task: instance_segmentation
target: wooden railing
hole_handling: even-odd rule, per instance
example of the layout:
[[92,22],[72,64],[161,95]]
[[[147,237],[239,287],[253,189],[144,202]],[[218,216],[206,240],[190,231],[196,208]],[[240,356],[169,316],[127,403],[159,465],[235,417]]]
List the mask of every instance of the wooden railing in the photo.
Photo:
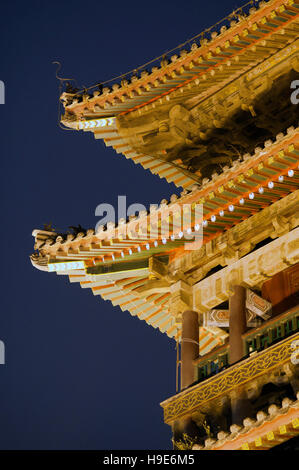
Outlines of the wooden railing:
[[[255,353],[266,349],[270,346],[275,344],[299,331],[299,305],[294,308],[284,313],[265,322],[257,328],[250,330],[243,335],[243,341],[244,359]],[[194,361],[195,369],[195,382],[201,382],[229,367],[229,346],[226,344],[217,348],[201,358],[200,357]]]

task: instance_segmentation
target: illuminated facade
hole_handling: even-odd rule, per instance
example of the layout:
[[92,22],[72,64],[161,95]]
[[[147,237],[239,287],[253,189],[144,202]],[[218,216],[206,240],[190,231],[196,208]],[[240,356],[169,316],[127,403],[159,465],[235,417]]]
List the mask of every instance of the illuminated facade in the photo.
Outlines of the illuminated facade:
[[[92,91],[68,89],[60,96],[66,110],[61,121],[66,127],[90,132],[127,158],[183,189],[180,196],[173,195],[170,200],[130,218],[93,229],[62,235],[51,229],[33,231],[36,252],[30,258],[37,269],[68,275],[70,282],[76,282],[151,325],[175,340],[179,346],[177,368],[180,372],[180,392],[162,403],[165,422],[173,428],[175,448],[213,449],[267,449],[281,445],[298,446],[299,420],[299,304],[298,299],[299,267],[299,170],[299,152],[298,111],[296,82],[299,78],[299,3],[294,0],[272,0],[258,3],[254,1],[224,20],[223,24],[196,38],[186,48],[153,64],[151,72],[143,68],[109,87],[93,87]],[[199,205],[203,211],[198,221],[196,210]],[[186,212],[187,223],[181,223]],[[168,233],[163,232],[167,221]]]

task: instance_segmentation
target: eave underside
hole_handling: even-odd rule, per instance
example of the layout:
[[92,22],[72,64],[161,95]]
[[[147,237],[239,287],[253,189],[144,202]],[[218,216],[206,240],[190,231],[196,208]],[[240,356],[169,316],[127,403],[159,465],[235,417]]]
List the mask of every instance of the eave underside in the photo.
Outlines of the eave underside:
[[[158,176],[185,188],[191,188],[194,183],[202,182],[205,174],[209,177],[213,171],[221,171],[221,165],[214,165],[213,169],[202,170],[199,157],[185,161],[186,155],[195,153],[207,144],[209,150],[215,146],[216,155],[220,152],[221,160],[229,160],[227,156],[228,148],[219,148],[219,138],[217,129],[231,126],[226,117],[239,110],[254,114],[260,119],[260,110],[255,108],[261,95],[280,74],[292,69],[298,72],[298,26],[299,6],[295,2],[279,0],[270,2],[229,30],[210,42],[175,59],[172,64],[166,65],[151,74],[102,95],[96,94],[92,98],[87,96],[79,103],[74,102],[66,107],[66,114],[62,121],[65,125],[76,128],[80,124],[86,130],[92,131],[97,139],[104,139],[105,143]],[[179,105],[191,116],[182,119],[189,128],[188,135],[182,137],[184,122],[178,125],[179,135],[176,130],[178,121],[176,117],[172,121],[171,112]],[[95,119],[114,116],[116,120],[113,125],[96,127]],[[271,138],[275,137],[275,129],[264,134]],[[215,158],[211,155],[204,156],[204,161]],[[215,142],[211,141],[211,134],[215,133]],[[171,155],[181,154],[177,160]],[[194,127],[194,135],[189,132]],[[232,136],[232,129],[227,135]],[[257,124],[264,126],[265,122]],[[183,144],[185,138],[187,145]]]

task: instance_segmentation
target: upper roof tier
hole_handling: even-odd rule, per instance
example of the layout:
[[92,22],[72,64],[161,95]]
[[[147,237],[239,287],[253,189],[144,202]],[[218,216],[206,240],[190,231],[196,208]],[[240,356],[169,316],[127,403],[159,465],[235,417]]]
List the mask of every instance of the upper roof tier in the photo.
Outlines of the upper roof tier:
[[299,70],[299,39],[299,4],[292,0],[271,0],[267,2],[260,2],[258,8],[247,8],[236,15],[238,19],[231,22],[229,28],[227,18],[218,32],[214,30],[209,41],[203,34],[201,39],[193,42],[189,50],[182,50],[169,59],[164,57],[159,67],[154,66],[150,73],[141,67],[139,72],[121,81],[121,85],[114,83],[111,88],[99,86],[90,95],[86,90],[78,91],[70,87],[60,96],[65,108],[65,113],[61,121],[67,127],[92,131],[97,139],[104,139],[105,143],[124,155],[178,186],[190,188],[194,182],[199,182],[216,172],[221,173],[224,165],[229,165],[242,154],[253,151],[261,143],[275,138],[278,133],[296,124],[296,108],[290,101],[290,84]]
[[[263,57],[273,55],[272,51],[281,49],[296,36],[296,28],[299,11],[299,4],[292,0],[272,0],[268,2],[260,1],[257,9],[251,6],[257,1],[248,2],[239,13],[234,12],[228,17],[223,20],[223,25],[209,28],[210,40],[202,33],[190,44],[192,39],[183,45],[189,46],[189,50],[184,49],[180,46],[174,50],[178,53],[171,55],[170,61],[165,54],[158,65],[153,66],[150,73],[144,66],[135,69],[133,73],[123,74],[121,82],[112,84],[111,88],[103,87],[102,83],[80,90],[76,90],[70,87],[68,92],[64,92],[61,97],[67,111],[66,120],[72,116],[80,118],[95,115],[99,117],[114,116],[127,113],[151,103],[158,101],[161,97],[167,101],[167,96],[177,89],[183,89],[182,93],[186,91],[184,86],[192,83],[198,78],[206,82],[195,92],[214,92],[216,81],[220,86],[224,76],[232,80],[237,72],[242,72],[249,64],[243,55],[247,56],[250,51],[250,66],[254,66],[256,59],[259,63]],[[231,67],[222,76],[222,80],[218,77],[218,73],[223,71],[223,66]],[[230,27],[226,26],[229,17],[236,18],[230,22]],[[265,40],[269,40],[272,44],[266,44]],[[113,83],[114,79],[103,83]],[[236,66],[231,63],[232,59],[236,62]],[[246,16],[246,6],[249,11]]]

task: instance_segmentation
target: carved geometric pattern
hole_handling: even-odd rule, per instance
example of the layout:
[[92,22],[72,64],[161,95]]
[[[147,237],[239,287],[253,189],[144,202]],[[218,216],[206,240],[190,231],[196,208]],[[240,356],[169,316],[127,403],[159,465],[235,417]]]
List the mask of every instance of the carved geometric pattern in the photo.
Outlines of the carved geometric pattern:
[[176,396],[165,401],[161,405],[164,410],[164,421],[169,424],[179,418],[191,413],[205,403],[221,395],[225,395],[231,390],[238,386],[242,385],[288,362],[292,353],[291,346],[292,342],[299,339],[299,332],[290,338],[252,357],[245,360],[240,364],[230,367],[228,370],[221,372],[216,376],[185,391]]
[[252,287],[257,286],[273,276],[277,273],[295,264],[299,261],[299,228],[290,232],[271,242],[263,247],[204,279],[193,286],[193,292],[194,298],[193,309],[196,311],[205,312],[215,307],[228,299],[232,284],[240,284],[246,287]]

